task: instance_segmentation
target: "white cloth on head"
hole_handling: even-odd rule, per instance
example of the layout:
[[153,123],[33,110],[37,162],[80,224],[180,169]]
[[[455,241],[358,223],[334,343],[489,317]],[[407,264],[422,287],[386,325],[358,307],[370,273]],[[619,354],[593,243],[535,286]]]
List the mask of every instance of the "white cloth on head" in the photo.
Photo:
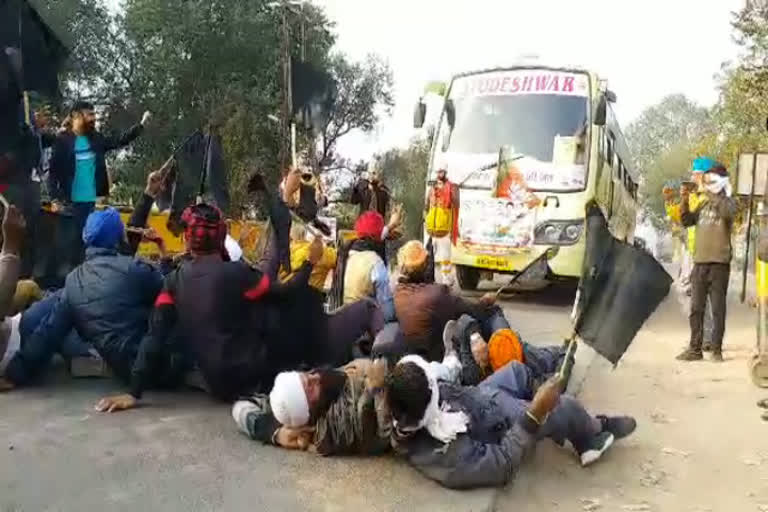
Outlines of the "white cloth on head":
[[225,249],[226,249],[230,259],[230,261],[238,261],[241,259],[243,252],[240,246],[237,241],[228,234],[225,239]]
[[20,340],[19,325],[21,317],[21,313],[14,316],[15,317],[7,318],[3,323],[2,329],[5,336],[6,332],[8,336],[6,345],[1,358],[0,359],[0,375],[4,374],[8,364],[13,357],[20,349]]
[[440,404],[438,377],[435,372],[436,367],[427,362],[421,357],[417,355],[408,355],[399,360],[398,364],[412,363],[417,365],[425,373],[431,394],[430,401],[425,410],[424,415],[416,428],[426,428],[432,437],[444,443],[448,443],[456,439],[458,434],[467,432],[469,421],[467,414],[462,411],[450,411],[446,403]]
[[310,416],[308,400],[304,388],[301,377],[301,373],[293,371],[294,372],[282,372],[276,376],[273,388],[269,396],[270,406],[275,419],[285,426],[291,428],[298,428],[307,424]]
[[729,179],[727,176],[723,176],[713,173],[707,173],[705,187],[707,191],[713,194],[720,194],[721,192],[725,192],[726,196],[731,197],[732,193],[732,187]]

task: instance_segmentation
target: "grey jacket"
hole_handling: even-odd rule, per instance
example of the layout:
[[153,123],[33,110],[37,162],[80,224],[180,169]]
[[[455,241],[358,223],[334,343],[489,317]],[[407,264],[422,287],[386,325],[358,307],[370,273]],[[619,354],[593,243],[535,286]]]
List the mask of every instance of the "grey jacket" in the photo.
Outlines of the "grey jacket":
[[462,410],[471,417],[467,434],[460,434],[452,443],[444,444],[431,437],[424,428],[410,437],[400,437],[398,433],[393,435],[393,444],[396,451],[405,456],[412,465],[426,476],[449,488],[460,489],[491,486],[502,486],[511,481],[529,449],[536,443],[537,426],[525,417],[525,402],[520,401],[520,410],[512,411],[500,407],[496,397],[499,391],[488,387],[466,387],[446,382],[440,382],[441,401],[449,404],[452,410]]

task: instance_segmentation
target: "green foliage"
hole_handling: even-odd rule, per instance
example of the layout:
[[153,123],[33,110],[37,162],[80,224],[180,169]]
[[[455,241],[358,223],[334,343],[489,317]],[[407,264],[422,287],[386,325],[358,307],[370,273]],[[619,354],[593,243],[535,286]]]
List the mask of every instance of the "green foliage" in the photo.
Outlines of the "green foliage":
[[421,239],[422,231],[426,177],[431,141],[428,137],[424,138],[414,139],[408,147],[404,149],[394,148],[377,157],[384,182],[390,187],[394,201],[401,203],[406,214],[404,225],[404,234],[407,239]]
[[330,70],[337,83],[337,92],[328,121],[322,129],[320,135],[320,147],[318,160],[321,166],[325,167],[332,164],[334,156],[333,152],[339,138],[357,128],[367,133],[375,127],[382,115],[389,115],[394,104],[392,71],[389,65],[376,55],[369,55],[364,62],[350,62],[343,54],[334,54],[330,60]]
[[[260,169],[274,185],[278,180],[279,127],[267,117],[280,114],[282,91],[280,62],[283,14],[288,26],[291,54],[329,71],[339,80],[339,94],[322,136],[324,165],[333,164],[333,150],[339,138],[355,129],[371,130],[392,105],[392,75],[388,65],[373,55],[362,63],[349,63],[343,55],[330,55],[335,39],[333,25],[322,9],[309,2],[284,10],[279,3],[261,0],[125,0],[119,13],[110,13],[104,0],[42,0],[57,24],[67,29],[73,42],[71,61],[62,78],[64,99],[88,98],[101,107],[107,130],[126,127],[138,121],[144,109],[153,112],[153,122],[142,137],[110,163],[112,176],[122,197],[143,184],[147,173],[161,164],[187,135],[196,129],[213,130],[220,136],[230,175],[233,215],[246,209],[245,184],[252,170]],[[304,135],[299,141],[299,150],[304,150],[310,139]]]

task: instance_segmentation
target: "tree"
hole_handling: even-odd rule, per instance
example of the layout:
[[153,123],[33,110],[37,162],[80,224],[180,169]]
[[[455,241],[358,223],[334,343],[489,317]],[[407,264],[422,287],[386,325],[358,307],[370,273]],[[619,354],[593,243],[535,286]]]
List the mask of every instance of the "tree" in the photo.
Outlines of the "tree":
[[709,110],[697,104],[681,94],[672,94],[662,99],[659,103],[644,110],[640,116],[627,127],[626,136],[632,157],[632,161],[635,169],[644,175],[652,168],[657,160],[673,148],[683,144],[692,145],[706,134],[712,131],[712,122]]
[[318,161],[321,168],[332,165],[334,156],[334,150],[339,139],[357,128],[367,133],[376,126],[382,115],[389,114],[394,104],[392,71],[388,64],[376,55],[369,55],[364,62],[350,62],[343,54],[334,54],[330,60],[329,69],[336,82],[336,95],[330,107],[330,114],[320,133],[320,147]]
[[429,160],[431,142],[429,137],[413,139],[407,148],[393,148],[377,157],[383,180],[389,185],[394,202],[402,203],[403,210],[407,213],[404,224],[404,231],[405,239],[421,238],[422,232],[426,177]]

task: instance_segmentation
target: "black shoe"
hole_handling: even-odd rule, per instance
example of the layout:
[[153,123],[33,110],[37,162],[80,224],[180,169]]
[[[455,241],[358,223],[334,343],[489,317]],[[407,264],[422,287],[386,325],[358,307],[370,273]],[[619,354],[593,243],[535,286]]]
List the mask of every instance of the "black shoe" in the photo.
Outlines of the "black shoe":
[[722,362],[724,361],[723,357],[722,352],[721,350],[713,350],[711,357],[712,362]]
[[699,361],[703,359],[703,355],[701,351],[698,351],[688,348],[676,357],[677,360],[684,361]]
[[577,450],[579,455],[582,467],[588,466],[600,459],[603,454],[610,448],[614,441],[614,435],[606,430],[596,435],[585,449]]
[[635,431],[637,424],[636,420],[634,418],[627,416],[612,416],[598,415],[597,418],[601,423],[603,432],[610,432],[614,437],[616,441],[631,435]]
[[713,346],[712,344],[707,342],[702,345],[702,352],[712,352],[713,350]]

